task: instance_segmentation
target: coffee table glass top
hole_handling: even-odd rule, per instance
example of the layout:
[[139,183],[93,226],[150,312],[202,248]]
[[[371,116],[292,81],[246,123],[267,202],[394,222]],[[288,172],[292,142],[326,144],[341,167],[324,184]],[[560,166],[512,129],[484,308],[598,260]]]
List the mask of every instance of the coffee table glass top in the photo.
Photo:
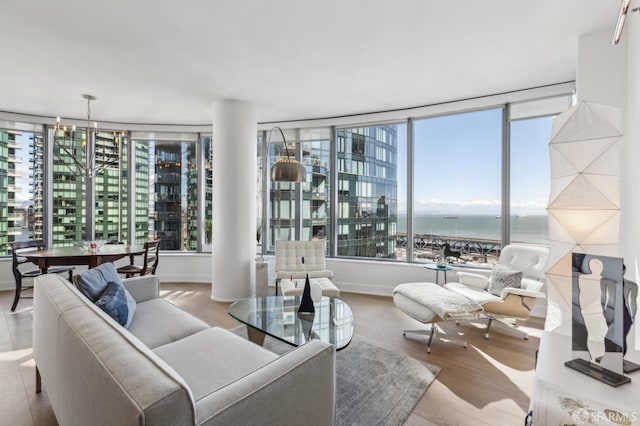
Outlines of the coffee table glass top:
[[268,296],[266,297],[254,297],[240,300],[235,302],[230,306],[228,311],[231,316],[249,327],[289,344],[296,346],[302,345],[312,339],[318,339],[333,344],[337,350],[343,349],[350,343],[353,333],[353,317],[350,307],[340,299],[323,297],[320,302],[314,303],[315,314],[298,314],[297,310],[300,304],[301,296]]

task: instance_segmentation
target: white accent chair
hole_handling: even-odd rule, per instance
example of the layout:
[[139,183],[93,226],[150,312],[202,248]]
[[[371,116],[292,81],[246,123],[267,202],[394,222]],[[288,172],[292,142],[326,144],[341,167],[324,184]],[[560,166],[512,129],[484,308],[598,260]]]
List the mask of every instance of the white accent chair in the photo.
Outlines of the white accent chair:
[[327,269],[325,256],[326,246],[326,240],[301,241],[293,240],[277,240],[275,246],[275,263],[276,295],[278,292],[278,286],[282,280],[283,285],[281,294],[285,294],[284,289],[290,295],[301,294],[304,283],[300,286],[291,285],[291,278],[295,280],[305,279],[308,273],[310,280],[317,279],[323,290],[323,296],[339,297],[339,291],[335,285],[330,281],[333,276],[333,271]]
[[[531,315],[531,309],[537,300],[546,297],[542,290],[544,282],[549,252],[548,247],[520,244],[506,245],[502,250],[497,264],[502,268],[513,271],[522,272],[521,288],[506,287],[502,289],[498,297],[489,291],[494,272],[491,277],[475,273],[457,272],[458,282],[449,282],[444,288],[466,297],[482,305],[484,312],[488,319],[487,327],[485,331],[485,338],[489,339],[489,332],[494,320],[505,324],[524,334],[524,338],[528,340],[528,334],[521,330],[517,329],[516,319],[527,320]],[[514,319],[513,323],[506,322],[505,319]]]

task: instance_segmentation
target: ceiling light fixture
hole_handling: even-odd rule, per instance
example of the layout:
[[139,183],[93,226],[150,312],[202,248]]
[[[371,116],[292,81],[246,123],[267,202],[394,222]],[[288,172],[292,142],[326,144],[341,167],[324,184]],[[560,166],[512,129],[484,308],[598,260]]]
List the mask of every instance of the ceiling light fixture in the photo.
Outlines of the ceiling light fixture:
[[[106,145],[103,145],[102,153],[99,153],[99,163],[96,167],[96,137],[98,133],[97,123],[95,121],[91,126],[91,101],[97,100],[97,97],[87,94],[82,94],[81,97],[87,100],[87,122],[84,136],[76,134],[76,125],[71,126],[70,129],[60,124],[60,117],[58,117],[53,130],[53,139],[54,145],[59,149],[54,149],[54,153],[58,158],[73,173],[77,176],[95,177],[104,169],[117,163],[119,159],[119,146],[125,136],[125,132],[112,132],[113,138],[113,145],[108,153]],[[82,150],[80,159],[76,153],[76,139],[78,136],[83,137],[82,142]],[[66,155],[61,155],[60,151],[63,151]],[[69,158],[74,164],[68,163]]]
[[617,22],[612,43],[613,45],[617,45],[619,42],[621,37],[629,6],[630,6],[631,0],[622,0],[621,8]]
[[283,131],[280,127],[276,126],[270,130],[268,144],[270,143],[273,131],[277,129],[280,133],[282,137],[286,154],[286,158],[279,158],[273,165],[271,169],[271,180],[281,182],[305,182],[305,170],[302,164],[296,160],[290,157],[288,147]]

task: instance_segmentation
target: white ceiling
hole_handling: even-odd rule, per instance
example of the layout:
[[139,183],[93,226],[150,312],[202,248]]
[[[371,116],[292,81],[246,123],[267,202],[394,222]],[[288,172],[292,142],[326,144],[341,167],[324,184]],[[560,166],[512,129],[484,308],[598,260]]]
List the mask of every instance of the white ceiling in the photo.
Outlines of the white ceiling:
[[86,102],[79,95],[85,92],[99,97],[92,105],[92,120],[136,123],[210,124],[213,101],[223,99],[243,100],[257,106],[259,122],[326,117],[417,106],[575,80],[578,35],[615,27],[620,5],[618,0],[446,0],[234,0],[4,0],[0,1],[0,111],[83,119],[86,115]]

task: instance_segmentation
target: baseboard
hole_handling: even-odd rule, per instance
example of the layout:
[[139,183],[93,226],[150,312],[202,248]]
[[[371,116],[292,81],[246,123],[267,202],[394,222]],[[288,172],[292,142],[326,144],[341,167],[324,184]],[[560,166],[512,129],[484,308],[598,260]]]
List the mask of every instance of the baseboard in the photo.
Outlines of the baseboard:
[[340,291],[351,293],[367,294],[371,295],[388,296],[392,296],[393,287],[383,286],[379,286],[368,284],[357,283],[349,282],[344,282],[334,281],[334,284],[338,287]]

